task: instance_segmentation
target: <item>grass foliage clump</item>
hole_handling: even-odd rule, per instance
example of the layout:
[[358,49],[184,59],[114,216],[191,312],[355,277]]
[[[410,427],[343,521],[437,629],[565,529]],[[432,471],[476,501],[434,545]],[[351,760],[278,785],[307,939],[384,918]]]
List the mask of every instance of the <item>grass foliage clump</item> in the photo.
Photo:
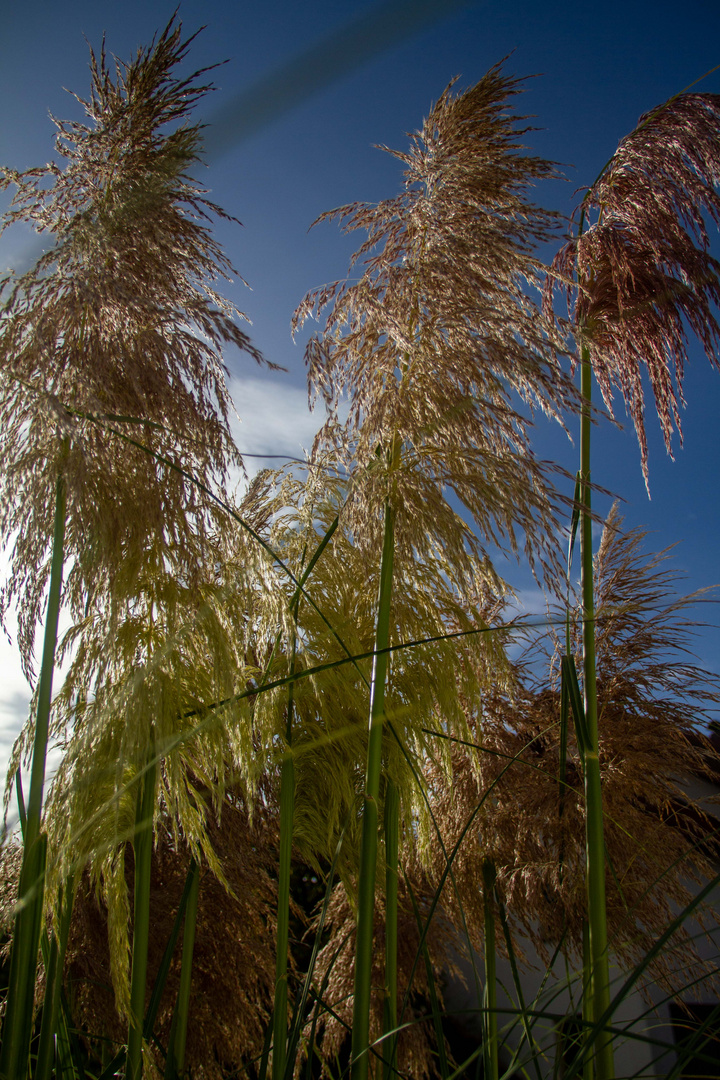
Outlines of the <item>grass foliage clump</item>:
[[[697,595],[680,597],[665,553],[647,555],[642,531],[625,532],[615,508],[594,551],[590,441],[593,375],[609,408],[619,390],[635,423],[647,478],[643,373],[647,372],[668,448],[691,330],[717,367],[719,265],[709,252],[708,221],[720,222],[717,97],[684,93],[642,118],[583,199],[577,229],[548,268],[536,252],[559,234],[561,218],[534,203],[534,185],[558,175],[556,165],[527,153],[525,118],[509,111],[523,84],[497,65],[465,92],[449,84],[403,153],[404,185],[396,199],[342,207],[321,216],[364,235],[346,278],[308,293],[294,320],[325,317],[307,348],[310,388],[328,412],[305,466],[262,471],[235,497],[227,479],[243,463],[231,437],[224,351],[230,345],[265,363],[217,287],[233,270],[208,227],[213,217],[230,220],[191,176],[202,145],[189,113],[211,86],[175,74],[191,43],[174,19],[127,64],[92,53],[87,123],[56,122],[59,165],[0,173],[0,186],[16,188],[1,228],[28,222],[51,242],[36,264],[4,280],[0,334],[0,529],[13,559],[0,614],[17,605],[22,666],[34,678],[33,641],[44,616],[44,650],[31,714],[14,750],[5,799],[17,795],[23,833],[1,849],[0,906],[9,962],[0,1054],[0,1077],[226,1076],[450,1077],[477,1066],[488,1080],[516,1074],[606,1080],[625,1074],[625,1038],[645,1047],[644,1076],[669,1048],[646,1027],[621,1028],[620,1014],[637,987],[682,1001],[717,975],[697,936],[715,915],[705,901],[718,883],[715,817],[687,791],[688,781],[716,783],[719,760],[706,731],[720,685],[688,652]],[[531,435],[535,409],[563,424],[581,415],[581,459],[573,499],[564,471],[535,457]],[[491,560],[522,552],[548,589],[549,617],[540,628],[510,616],[512,593]],[[453,1034],[452,997],[462,970],[469,982],[477,1047],[465,1054]],[[60,766],[46,792],[45,759],[51,743],[62,747]],[[569,317],[556,317],[551,295],[564,287]],[[533,958],[547,966],[536,991],[527,972]],[[556,541],[570,516],[567,568]],[[53,670],[62,658],[67,672],[53,696]],[[579,530],[581,568],[576,582],[572,551]],[[32,763],[27,804],[19,766]],[[57,642],[61,606],[71,625]],[[702,1028],[688,1045],[702,1057]]]

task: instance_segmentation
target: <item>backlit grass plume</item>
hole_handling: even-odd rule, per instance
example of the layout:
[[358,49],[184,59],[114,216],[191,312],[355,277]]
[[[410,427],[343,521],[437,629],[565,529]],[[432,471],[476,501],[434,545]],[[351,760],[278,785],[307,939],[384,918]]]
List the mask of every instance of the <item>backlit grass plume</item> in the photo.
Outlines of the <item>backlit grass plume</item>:
[[[206,842],[207,821],[219,812],[229,772],[251,801],[262,766],[255,753],[247,702],[233,700],[258,673],[248,656],[247,614],[255,601],[230,560],[220,572],[222,548],[216,546],[204,566],[199,552],[193,581],[183,582],[177,564],[148,560],[130,595],[114,596],[112,608],[91,606],[85,618],[69,631],[63,644],[72,657],[63,687],[55,702],[54,733],[65,747],[49,800],[50,825],[57,853],[50,865],[65,863],[62,874],[76,862],[81,866],[129,837],[118,825],[116,800],[124,800],[127,782],[144,766],[151,743],[162,760],[158,799],[178,837],[182,836],[198,859],[202,850],[212,866],[212,853]],[[249,543],[243,550],[245,566],[257,569],[256,587],[261,591],[262,574]]]
[[553,264],[560,277],[568,282],[567,293],[576,336],[587,350],[607,408],[618,391],[635,425],[646,483],[648,478],[648,458],[642,378],[647,373],[668,452],[674,427],[681,433],[680,414],[688,329],[699,339],[710,362],[717,368],[720,333],[716,310],[720,300],[720,263],[709,253],[708,220],[720,226],[720,95],[687,93],[676,96],[641,118],[635,130],[621,141],[615,154],[583,199],[579,234],[562,248]]
[[[293,759],[296,785],[294,843],[302,860],[316,867],[330,862],[344,829],[344,839],[338,869],[348,889],[357,872],[358,818],[356,805],[361,793],[368,739],[367,698],[371,678],[379,570],[375,553],[354,543],[342,513],[348,484],[316,469],[307,484],[290,473],[262,473],[254,481],[249,500],[260,490],[272,523],[270,542],[298,578],[336,517],[341,520],[308,577],[293,628],[283,628],[280,642],[265,638],[264,652],[254,656],[256,671],[265,669],[267,682],[287,675],[291,632],[297,635],[293,669],[301,676],[293,687],[293,730],[286,732],[287,685],[258,695],[253,706],[256,739],[264,741],[267,756],[276,755],[278,739]],[[476,562],[473,598],[459,596],[451,565],[439,552],[397,569],[390,627],[390,678],[385,701],[388,726],[383,742],[384,761],[400,792],[401,816],[407,826],[407,842],[419,859],[428,858],[433,836],[417,781],[428,753],[447,764],[446,748],[422,728],[465,732],[463,701],[483,694],[487,686],[504,686],[508,667],[503,630],[483,633],[495,620],[501,607],[496,579],[487,576],[485,564]],[[268,624],[267,610],[255,625]],[[253,648],[264,645],[259,634]],[[301,673],[318,668],[310,678]]]
[[[524,154],[522,119],[508,112],[508,102],[522,90],[522,81],[505,76],[498,64],[473,88],[455,96],[450,85],[434,106],[407,152],[390,151],[405,167],[404,189],[398,197],[375,204],[352,204],[324,214],[319,220],[338,219],[346,232],[361,230],[368,235],[350,263],[361,275],[310,292],[296,314],[296,324],[330,306],[323,333],[309,342],[307,356],[311,392],[323,398],[332,416],[317,438],[319,442],[349,446],[359,494],[348,503],[355,534],[366,544],[379,535],[378,508],[388,492],[397,514],[395,533],[397,558],[440,544],[454,567],[468,568],[467,549],[491,540],[515,548],[521,531],[531,558],[547,547],[545,537],[553,522],[551,492],[527,442],[526,423],[516,409],[518,399],[555,415],[574,395],[549,349],[558,343],[551,324],[543,321],[527,287],[540,285],[543,270],[533,250],[553,233],[556,217],[529,202],[529,191],[539,181],[557,175],[553,163]],[[479,533],[474,537],[445,502],[444,492],[452,490],[472,513]],[[347,421],[339,423],[336,411],[341,395],[350,403]],[[389,465],[377,453],[379,445],[389,454],[394,438],[399,446]]]
[[[690,609],[703,599],[702,594],[680,595],[677,590],[679,575],[667,565],[668,551],[647,555],[642,530],[623,533],[621,518],[614,509],[606,524],[596,562],[597,668],[600,765],[603,785],[609,946],[625,971],[631,971],[692,896],[692,884],[713,879],[718,839],[715,819],[686,792],[687,777],[709,777],[718,763],[703,732],[720,697],[718,679],[695,664],[689,648],[694,625]],[[454,778],[452,788],[429,781],[434,809],[450,850],[481,801],[485,800],[454,861],[453,871],[476,944],[482,942],[482,900],[474,886],[488,850],[497,866],[497,886],[511,921],[545,958],[562,939],[576,959],[582,955],[583,923],[586,916],[583,769],[582,755],[572,734],[561,784],[560,691],[541,685],[521,669],[514,697],[487,695],[477,722],[477,752],[458,745],[453,750]],[[689,933],[682,932],[650,967],[649,977],[677,992],[695,976],[708,975],[695,955]],[[446,884],[442,902],[452,911],[455,896]],[[435,881],[446,867],[438,851]]]
[[0,449],[2,505],[0,528],[4,539],[16,533],[12,575],[3,592],[3,607],[19,599],[20,642],[25,669],[32,670],[32,640],[47,578],[56,479],[61,476],[67,489],[67,596],[76,612],[82,611],[88,592],[102,592],[120,563],[141,563],[148,546],[167,543],[181,552],[189,515],[202,522],[208,511],[202,497],[177,474],[83,416],[136,420],[129,432],[147,445],[176,457],[207,481],[225,477],[228,466],[239,461],[228,427],[229,400],[221,349],[230,344],[262,359],[235,320],[240,313],[214,290],[215,282],[233,270],[205,223],[213,215],[227,217],[187,172],[199,162],[200,127],[186,122],[191,109],[211,87],[197,83],[201,71],[182,79],[174,73],[191,44],[172,21],[157,40],[126,64],[108,65],[103,47],[99,58],[91,51],[92,94],[81,101],[88,123],[57,121],[56,153],[63,162],[19,172],[6,167],[0,174],[0,187],[17,189],[1,228],[26,222],[43,235],[50,247],[30,270],[7,277],[0,319]]

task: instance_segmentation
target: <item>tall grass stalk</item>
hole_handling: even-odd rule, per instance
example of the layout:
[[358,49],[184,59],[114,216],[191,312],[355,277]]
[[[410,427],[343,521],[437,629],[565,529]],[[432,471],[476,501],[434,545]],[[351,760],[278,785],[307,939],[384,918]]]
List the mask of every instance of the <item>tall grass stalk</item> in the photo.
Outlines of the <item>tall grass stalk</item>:
[[390,501],[386,499],[384,509],[384,526],[374,658],[371,684],[369,734],[364,792],[360,859],[351,1054],[353,1080],[367,1080],[369,1068],[369,1041],[376,870],[378,846],[378,811],[381,789],[383,746],[383,726],[391,609],[394,549],[394,516]]
[[[513,394],[555,418],[577,394],[555,358],[562,347],[553,323],[540,317],[526,286],[538,284],[542,266],[533,252],[557,227],[558,219],[527,200],[534,181],[557,175],[553,163],[523,153],[524,119],[508,113],[508,100],[521,90],[520,81],[505,76],[497,64],[473,87],[455,97],[450,84],[435,104],[405,153],[392,152],[406,167],[402,192],[377,204],[355,203],[324,214],[319,220],[338,219],[346,231],[361,230],[368,235],[351,259],[351,276],[310,292],[296,312],[295,324],[328,307],[324,330],[308,343],[306,357],[312,391],[323,396],[330,414],[314,445],[342,452],[355,483],[343,515],[358,546],[379,547],[381,500],[387,499],[382,546],[387,553],[388,513],[394,512],[394,557],[403,581],[421,576],[423,564],[438,566],[465,608],[461,620],[478,618],[478,599],[503,594],[504,588],[490,561],[486,543],[517,552],[520,533],[532,565],[548,568],[546,535],[555,528],[558,498],[545,466],[532,455],[525,422],[510,404]],[[382,757],[381,686],[375,674],[363,810],[352,1041],[356,1080],[367,1076],[372,918]],[[378,447],[388,448],[392,439],[398,451],[397,490],[388,491],[388,470],[376,467]],[[468,666],[478,686],[490,681],[486,660],[474,655]],[[459,715],[459,675],[440,725]],[[450,491],[474,519],[476,533],[449,500]],[[417,794],[408,786],[400,790],[402,806]],[[337,413],[343,396],[350,406],[343,422]],[[498,649],[496,674],[505,670]]]
[[[581,368],[581,495],[582,509],[581,532],[581,578],[583,625],[584,712],[586,730],[589,743],[584,753],[584,771],[586,814],[586,877],[589,941],[592,975],[590,987],[585,986],[585,994],[590,990],[592,1001],[592,1015],[595,1022],[606,1012],[610,999],[610,989],[605,886],[605,853],[602,796],[599,759],[595,633],[595,613],[591,503],[591,456],[590,451],[592,388],[592,371],[587,350],[583,349]],[[609,1034],[600,1033],[596,1049],[596,1080],[614,1080],[613,1044]]]
[[[590,1031],[594,1021],[593,1008],[592,982],[593,978],[590,938],[588,922],[586,918],[583,924],[583,946],[582,957],[583,961],[582,976],[582,1010],[583,1032],[584,1037]],[[583,1056],[583,1080],[594,1080],[593,1056],[588,1053]]]
[[[288,1029],[287,1005],[288,999],[288,961],[291,875],[295,806],[295,767],[292,755],[293,725],[295,710],[294,678],[297,655],[297,628],[302,590],[337,526],[339,520],[335,517],[316,549],[308,565],[303,569],[291,602],[293,621],[293,635],[290,661],[285,738],[286,751],[281,764],[279,847],[275,990],[273,1007],[272,1070],[273,1080],[282,1080],[286,1072]],[[307,555],[307,544],[303,552],[303,564]]]
[[2,1045],[0,1052],[0,1077],[12,1078],[25,1072],[33,1023],[35,980],[43,912],[46,839],[40,832],[57,634],[62,588],[66,501],[64,480],[60,476],[56,483],[55,511],[51,569],[34,738],[30,788],[24,834],[24,844],[18,901],[20,905],[15,921]]

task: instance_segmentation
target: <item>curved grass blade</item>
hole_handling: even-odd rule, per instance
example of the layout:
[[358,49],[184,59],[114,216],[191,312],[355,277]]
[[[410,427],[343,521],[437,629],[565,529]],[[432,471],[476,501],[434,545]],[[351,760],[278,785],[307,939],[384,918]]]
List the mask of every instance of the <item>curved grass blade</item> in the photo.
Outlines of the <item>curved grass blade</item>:
[[42,1017],[35,1076],[35,1080],[50,1080],[55,1057],[55,1038],[59,1024],[64,1018],[60,1017],[60,1002],[63,970],[73,908],[74,891],[71,877],[59,891],[58,906],[60,911],[59,928],[59,938],[53,932],[48,943],[47,934],[43,932],[41,944],[46,973],[46,989]]

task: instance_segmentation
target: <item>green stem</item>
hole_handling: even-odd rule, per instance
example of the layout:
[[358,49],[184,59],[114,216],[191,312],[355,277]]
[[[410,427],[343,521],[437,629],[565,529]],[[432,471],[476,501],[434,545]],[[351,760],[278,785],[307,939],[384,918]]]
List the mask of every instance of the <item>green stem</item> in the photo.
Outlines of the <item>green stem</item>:
[[496,875],[495,866],[492,860],[484,858],[482,867],[483,881],[484,934],[485,956],[485,967],[483,1054],[485,1065],[484,1076],[486,1080],[498,1080],[499,1072],[497,1016],[497,984],[494,901],[494,888]]
[[398,974],[397,970],[399,832],[399,799],[397,785],[388,777],[386,785],[384,822],[386,866],[385,919],[385,983],[386,993],[384,1005],[383,1029],[385,1056],[383,1073],[386,1080],[390,1077],[394,1070],[397,1040],[395,1032],[397,1025]]
[[190,873],[191,877],[185,916],[179,990],[171,1026],[165,1072],[165,1078],[183,1076],[186,1040],[189,1014],[193,958],[198,904],[200,877],[200,865],[193,859],[191,863]]
[[150,885],[153,839],[153,821],[157,767],[154,747],[151,743],[149,754],[150,763],[140,781],[137,797],[137,802],[134,845],[135,860],[134,883],[134,911],[130,1011],[126,1074],[127,1080],[140,1080],[142,1073],[143,1018],[145,1013],[145,1006],[150,914]]
[[49,731],[49,721],[62,584],[66,504],[65,481],[60,477],[57,482],[51,573],[40,679],[30,787],[27,809],[27,820],[25,838],[26,845],[31,846],[39,835]]
[[[294,762],[291,755],[294,711],[294,682],[290,681],[288,688],[288,699],[286,729],[287,751],[281,766],[279,861],[276,949],[276,973],[273,1018],[273,1043],[272,1080],[282,1080],[285,1073],[287,1057],[288,1018],[287,1013],[288,984],[287,966],[289,941],[290,891],[294,818],[295,784]],[[289,674],[294,676],[297,651],[297,629],[294,630]],[[296,629],[298,620],[300,596],[299,590],[293,600],[293,620]]]
[[[581,531],[585,722],[589,743],[585,756],[586,840],[586,877],[590,950],[592,965],[591,995],[593,1004],[592,1015],[596,1023],[609,1007],[610,1000],[605,885],[605,860],[602,798],[598,748],[598,719],[596,673],[594,582],[592,536],[590,455],[592,371],[587,348],[583,345],[581,368],[581,501],[583,505]],[[612,1039],[608,1032],[601,1032],[597,1039],[596,1056],[596,1080],[614,1080],[614,1070]]]
[[2,1047],[0,1051],[0,1077],[9,1079],[26,1074],[33,1020],[35,981],[43,911],[46,839],[40,832],[44,782],[49,735],[49,726],[53,676],[62,585],[66,503],[65,483],[59,476],[56,486],[55,515],[50,580],[33,749],[30,790],[24,834],[23,856],[18,893],[19,909],[15,919]]
[[352,1080],[367,1080],[369,1068],[369,1041],[375,886],[378,840],[378,807],[381,783],[384,703],[387,670],[394,553],[394,517],[390,501],[385,499],[384,532],[374,656],[370,698],[370,717],[365,789],[363,802],[355,966],[351,1061],[352,1065]]

